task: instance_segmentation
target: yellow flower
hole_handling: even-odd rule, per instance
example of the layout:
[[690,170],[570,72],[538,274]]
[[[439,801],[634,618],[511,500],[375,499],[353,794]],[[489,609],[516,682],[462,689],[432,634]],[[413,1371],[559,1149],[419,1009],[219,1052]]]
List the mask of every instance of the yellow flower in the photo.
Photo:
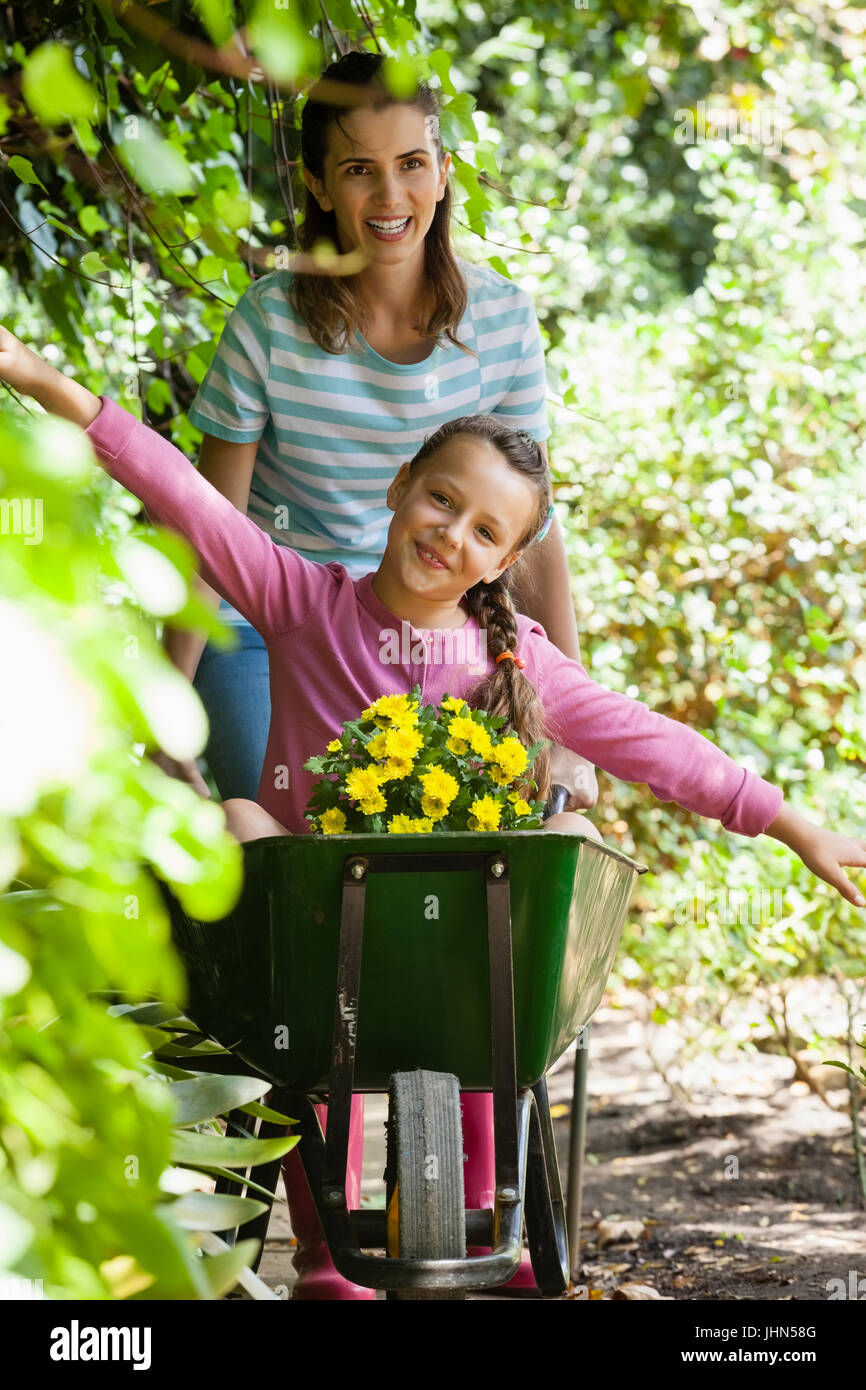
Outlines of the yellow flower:
[[380,769],[373,767],[355,768],[347,774],[346,781],[346,791],[351,799],[357,801],[374,798],[379,792],[379,785],[381,778]]
[[378,790],[370,796],[360,799],[358,803],[359,807],[363,815],[373,815],[386,809],[387,803],[383,794]]
[[418,709],[412,708],[403,713],[398,713],[393,716],[393,728],[399,730],[406,732],[410,732],[416,728],[418,721]]
[[462,739],[457,739],[453,737],[449,737],[446,741],[446,748],[456,755],[460,756],[466,754],[468,750],[468,745],[466,741]]
[[338,807],[332,807],[323,813],[320,818],[320,825],[322,832],[326,834],[339,833],[345,828],[346,822],[346,818],[344,812]]
[[514,810],[516,815],[521,816],[529,815],[531,811],[531,808],[528,802],[523,799],[518,797],[514,802]]
[[332,752],[340,751],[341,747],[342,747],[340,739],[335,739],[327,744],[327,751]]
[[401,779],[411,774],[413,767],[412,760],[391,758],[381,765],[381,781]]
[[473,751],[480,757],[486,760],[490,757],[493,751],[493,745],[489,733],[480,725],[472,722],[472,732],[469,739]]
[[486,830],[491,831],[499,828],[502,808],[499,802],[490,796],[484,796],[473,801],[470,808],[469,828],[475,830]]
[[422,807],[425,815],[435,820],[443,818],[447,813],[450,805],[458,793],[459,785],[455,778],[438,765],[434,765],[425,773],[420,774],[419,779],[423,788]]
[[381,760],[387,757],[386,737],[386,733],[383,731],[374,736],[369,742],[366,747],[366,751],[371,758],[375,760]]
[[423,746],[423,736],[416,732],[395,727],[385,732],[385,744],[388,757],[400,759],[412,759]]
[[416,706],[407,693],[382,695],[362,712],[361,719],[373,719],[380,728],[385,728],[389,722],[399,720],[403,722],[413,717]]
[[447,727],[449,735],[454,738],[462,740],[471,741],[473,734],[473,730],[479,727],[467,716],[454,715],[448,723]]
[[492,756],[503,772],[508,774],[508,781],[524,771],[528,761],[526,750],[517,738],[512,736],[506,738],[494,748]]
[[509,784],[512,779],[509,773],[503,771],[501,767],[494,764],[487,768],[487,772],[493,782],[499,786],[505,786]]
[[388,833],[429,833],[432,829],[432,821],[422,818],[412,818],[403,814],[399,814],[392,817],[388,824]]
[[466,702],[462,699],[451,696],[447,696],[441,702],[441,708],[458,714],[465,706]]

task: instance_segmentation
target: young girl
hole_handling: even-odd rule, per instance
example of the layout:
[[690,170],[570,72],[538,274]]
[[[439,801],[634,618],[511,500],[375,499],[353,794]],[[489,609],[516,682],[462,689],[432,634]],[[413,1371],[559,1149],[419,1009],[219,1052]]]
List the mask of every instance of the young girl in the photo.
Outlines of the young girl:
[[[107,471],[142,500],[154,519],[182,533],[200,555],[202,574],[263,634],[270,657],[272,716],[257,800],[234,799],[224,803],[228,827],[241,841],[264,835],[310,833],[303,815],[313,778],[302,765],[339,733],[342,724],[383,693],[408,692],[419,682],[425,702],[438,703],[447,693],[502,714],[525,743],[544,733],[623,780],[649,784],[653,793],[749,837],[767,833],[791,847],[811,870],[859,907],[864,902],[842,866],[866,867],[866,842],[816,825],[784,804],[781,790],[738,764],[695,731],[591,680],[579,663],[562,655],[535,621],[514,613],[507,593],[511,567],[543,530],[551,509],[547,464],[535,442],[486,415],[458,419],[443,425],[399,471],[387,493],[392,514],[383,561],[375,573],[353,581],[339,562],[321,566],[276,543],[209,484],[174,446],[108,399],[97,396],[51,368],[0,326],[0,378],[84,428]],[[375,1293],[343,1281],[330,1264],[296,1150],[284,1167],[293,1226],[298,1236],[307,1297],[369,1298]],[[493,1205],[492,1105],[489,1093],[463,1096],[468,1205]],[[439,644],[446,660],[425,661],[424,634],[445,629],[487,640],[482,683],[458,653],[478,643]],[[347,1190],[350,1208],[360,1205],[360,1135],[354,1111]],[[585,819],[568,812],[545,822],[548,829],[588,830]],[[408,660],[403,657],[402,625],[409,627]]]

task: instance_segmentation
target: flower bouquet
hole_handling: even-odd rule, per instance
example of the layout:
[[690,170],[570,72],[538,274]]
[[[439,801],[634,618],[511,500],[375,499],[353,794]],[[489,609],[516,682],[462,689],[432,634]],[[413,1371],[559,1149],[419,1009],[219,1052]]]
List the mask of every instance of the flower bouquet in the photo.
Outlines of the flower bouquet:
[[420,685],[408,693],[382,695],[355,719],[344,723],[341,735],[328,744],[325,754],[309,758],[303,767],[320,775],[304,811],[314,833],[426,833],[440,831],[488,831],[537,828],[542,823],[543,801],[531,799],[538,786],[528,775],[532,762],[545,745],[542,740],[527,749],[514,734],[499,735],[506,720],[468,707],[464,700],[447,695],[438,706],[420,704]]

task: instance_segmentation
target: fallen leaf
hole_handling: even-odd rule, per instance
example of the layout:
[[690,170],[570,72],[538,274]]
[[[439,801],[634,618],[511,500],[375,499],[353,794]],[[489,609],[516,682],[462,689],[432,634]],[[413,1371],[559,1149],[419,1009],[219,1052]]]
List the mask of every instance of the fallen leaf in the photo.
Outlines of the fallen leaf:
[[614,1290],[609,1297],[614,1300],[637,1300],[674,1301],[664,1297],[655,1289],[649,1285],[634,1283],[625,1283]]
[[599,1250],[609,1244],[618,1242],[635,1240],[644,1235],[644,1223],[640,1221],[626,1221],[602,1220],[598,1226],[597,1242]]

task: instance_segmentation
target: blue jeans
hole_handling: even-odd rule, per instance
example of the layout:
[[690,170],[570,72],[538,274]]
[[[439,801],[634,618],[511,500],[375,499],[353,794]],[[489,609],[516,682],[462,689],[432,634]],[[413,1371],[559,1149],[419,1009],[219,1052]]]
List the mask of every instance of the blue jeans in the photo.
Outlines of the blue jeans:
[[245,620],[236,625],[240,645],[232,651],[220,651],[209,643],[205,646],[193,683],[208,715],[211,730],[204,755],[222,800],[239,797],[256,800],[267,743],[271,711],[269,685],[269,658],[263,637]]

